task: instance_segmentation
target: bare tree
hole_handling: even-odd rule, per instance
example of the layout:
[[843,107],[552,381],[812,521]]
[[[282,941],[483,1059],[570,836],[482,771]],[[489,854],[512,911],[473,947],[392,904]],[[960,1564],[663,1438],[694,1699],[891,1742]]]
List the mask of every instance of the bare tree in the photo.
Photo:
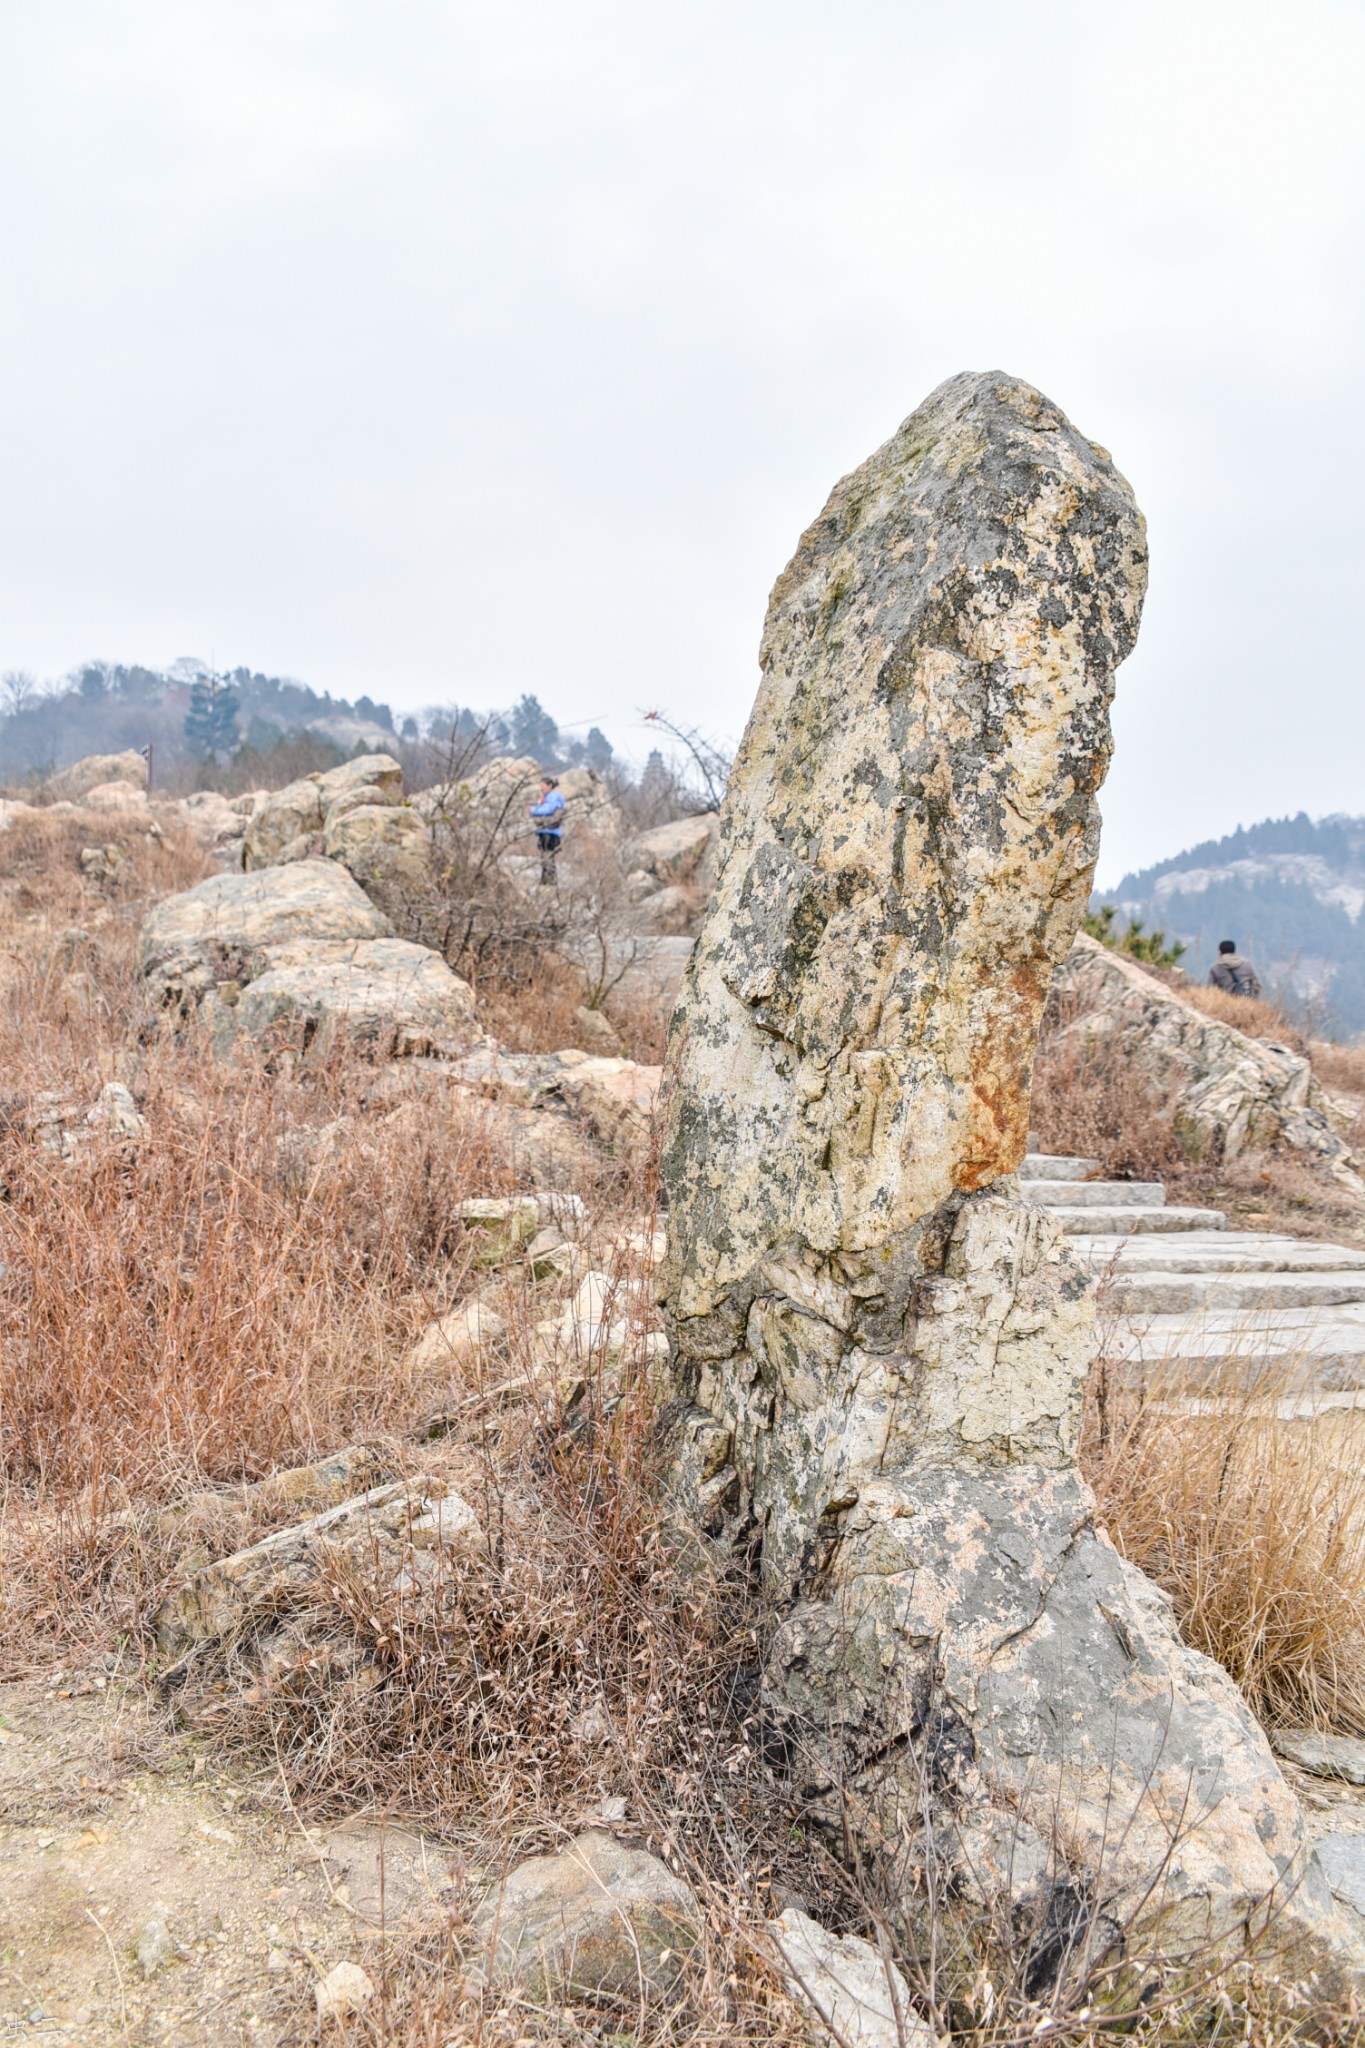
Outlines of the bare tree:
[[642,714],[645,722],[654,726],[677,742],[691,761],[697,780],[691,807],[694,815],[720,811],[733,761],[733,752],[721,743],[706,737],[696,728],[678,724],[656,709]]
[[31,672],[13,669],[0,676],[0,705],[6,715],[14,716],[24,711],[40,694],[38,682]]

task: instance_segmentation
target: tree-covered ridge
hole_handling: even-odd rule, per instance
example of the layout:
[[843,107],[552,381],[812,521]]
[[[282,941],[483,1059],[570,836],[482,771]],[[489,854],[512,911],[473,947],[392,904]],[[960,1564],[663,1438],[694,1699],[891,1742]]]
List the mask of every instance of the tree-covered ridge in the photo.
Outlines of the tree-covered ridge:
[[1256,963],[1268,990],[1315,1028],[1352,1038],[1365,1031],[1365,819],[1334,817],[1315,822],[1303,814],[1263,821],[1126,876],[1114,894],[1125,919],[1155,920],[1186,943],[1185,968],[1202,980],[1222,939],[1229,938]]
[[1238,828],[1221,839],[1203,841],[1185,852],[1126,875],[1115,892],[1120,900],[1147,898],[1160,878],[1179,871],[1222,867],[1237,861],[1270,855],[1299,854],[1316,856],[1332,866],[1344,867],[1360,862],[1365,851],[1365,819],[1331,817],[1315,822],[1302,810],[1295,815]]
[[12,782],[43,775],[90,754],[152,748],[161,775],[192,772],[196,764],[263,763],[286,741],[307,735],[324,751],[334,748],[338,759],[355,752],[433,735],[478,733],[489,752],[532,757],[547,767],[606,766],[612,758],[611,744],[596,726],[582,734],[565,732],[534,695],[525,694],[509,709],[476,710],[453,704],[433,705],[396,723],[390,704],[365,693],[349,701],[290,678],[239,667],[217,671],[192,656],[161,670],[138,664],[91,662],[55,682],[43,684],[24,672],[10,670],[0,677],[0,777]]

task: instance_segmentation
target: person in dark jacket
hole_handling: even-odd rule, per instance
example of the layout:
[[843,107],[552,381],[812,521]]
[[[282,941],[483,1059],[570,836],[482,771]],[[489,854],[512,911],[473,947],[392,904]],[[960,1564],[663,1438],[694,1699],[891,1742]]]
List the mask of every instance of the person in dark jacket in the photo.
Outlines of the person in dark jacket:
[[1229,994],[1258,999],[1262,992],[1260,981],[1251,962],[1238,954],[1234,940],[1220,941],[1218,958],[1210,969],[1208,980],[1210,986],[1218,988]]

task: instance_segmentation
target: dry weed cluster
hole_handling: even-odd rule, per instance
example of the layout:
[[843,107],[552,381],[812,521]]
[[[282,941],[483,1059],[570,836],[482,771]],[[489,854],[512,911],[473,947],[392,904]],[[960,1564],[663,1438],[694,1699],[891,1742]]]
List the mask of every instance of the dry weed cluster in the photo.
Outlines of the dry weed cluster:
[[[487,1542],[477,1562],[381,1600],[363,1571],[337,1572],[328,1592],[330,1630],[360,1650],[370,1679],[348,1690],[306,1670],[266,1686],[239,1644],[214,1673],[191,1671],[170,1698],[174,1711],[272,1774],[277,1796],[303,1813],[356,1810],[419,1819],[459,1850],[470,1879],[581,1828],[603,1799],[624,1798],[648,1844],[687,1874],[707,1909],[707,1936],[684,2002],[668,2013],[543,2012],[470,1994],[450,1941],[437,1936],[387,1955],[378,2007],[334,2037],[420,2048],[614,2038],[714,2044],[809,2041],[810,2026],[781,1984],[762,1922],[795,1899],[831,1925],[867,1931],[898,1954],[937,2029],[966,2044],[1247,2041],[1278,2048],[1322,2028],[1282,1987],[1200,1972],[1175,1987],[1130,1955],[1117,1972],[1065,1954],[1050,1989],[1030,1979],[1028,1930],[975,1925],[954,1908],[904,1918],[877,1880],[804,1832],[764,1733],[756,1680],[768,1621],[745,1581],[722,1576],[667,1523],[655,1468],[651,1403],[642,1359],[588,1372],[585,1389],[529,1376],[530,1330],[548,1303],[529,1276],[507,1278],[502,1354],[459,1370],[406,1365],[414,1335],[475,1283],[471,1249],[455,1219],[462,1198],[545,1185],[545,1167],[498,1111],[417,1070],[395,1077],[344,1055],[318,1066],[283,1055],[217,1061],[209,1046],[144,1014],[133,957],[139,905],[204,871],[187,842],[133,845],[95,892],[75,866],[90,827],[68,818],[25,824],[0,845],[0,1635],[5,1676],[121,1643],[156,1673],[150,1616],[186,1563],[238,1548],[292,1513],[243,1485],[274,1469],[363,1440],[396,1472],[441,1466],[476,1508]],[[1365,1600],[1357,1478],[1339,1488],[1264,1415],[1200,1427],[1141,1406],[1091,1422],[1088,1461],[1115,1539],[1174,1591],[1190,1637],[1230,1664],[1259,1708],[1363,1725],[1350,1651]],[[1161,1102],[1119,1101],[1080,1051],[1040,1065],[1039,1117],[1052,1142],[1146,1174],[1169,1171],[1169,1118]],[[650,1209],[650,1164],[597,1159],[576,1181],[601,1256]],[[561,993],[529,1003],[491,974],[483,996],[504,1034],[529,1045],[571,1042]],[[139,1137],[81,1136],[83,1114],[109,1081],[130,1085],[147,1124]],[[639,1017],[634,1051],[658,1021]]]

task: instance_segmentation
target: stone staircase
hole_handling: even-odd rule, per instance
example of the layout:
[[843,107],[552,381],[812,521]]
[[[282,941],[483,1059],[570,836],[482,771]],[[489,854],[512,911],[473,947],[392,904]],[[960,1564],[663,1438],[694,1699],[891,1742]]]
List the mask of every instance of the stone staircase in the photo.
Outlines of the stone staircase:
[[1051,1209],[1083,1261],[1103,1284],[1106,1353],[1136,1368],[1163,1365],[1186,1387],[1209,1383],[1233,1370],[1240,1380],[1268,1371],[1286,1371],[1308,1395],[1347,1395],[1365,1386],[1365,1251],[1273,1234],[1229,1230],[1223,1212],[1166,1205],[1164,1184],[1104,1181],[1097,1161],[1030,1152],[1020,1172],[1024,1198]]

